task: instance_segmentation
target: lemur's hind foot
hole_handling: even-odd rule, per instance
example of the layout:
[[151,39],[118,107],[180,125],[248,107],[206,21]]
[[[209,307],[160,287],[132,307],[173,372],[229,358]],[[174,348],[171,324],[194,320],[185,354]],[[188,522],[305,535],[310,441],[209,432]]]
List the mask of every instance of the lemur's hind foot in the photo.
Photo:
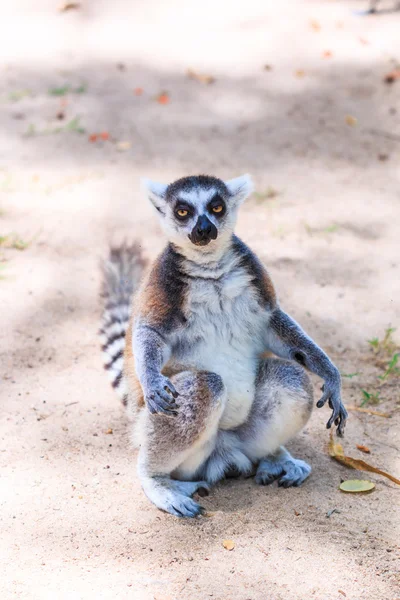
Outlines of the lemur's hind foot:
[[197,482],[192,482],[172,480],[168,477],[151,477],[147,478],[142,478],[142,483],[143,489],[146,495],[158,508],[175,516],[193,518],[203,513],[204,508],[191,498],[196,492],[200,497],[208,496],[209,492],[209,488],[206,482],[201,481]]
[[256,483],[260,485],[268,485],[277,480],[279,486],[287,487],[296,486],[300,486],[311,473],[311,467],[304,461],[293,457],[283,446],[275,455],[264,458],[260,461],[255,478]]

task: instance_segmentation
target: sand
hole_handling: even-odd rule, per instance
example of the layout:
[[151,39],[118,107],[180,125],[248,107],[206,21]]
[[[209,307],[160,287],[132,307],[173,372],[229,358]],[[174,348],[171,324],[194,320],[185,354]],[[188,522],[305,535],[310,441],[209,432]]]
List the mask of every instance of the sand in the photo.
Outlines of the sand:
[[[308,426],[290,445],[291,452],[311,463],[314,473],[301,489],[260,488],[252,479],[222,482],[203,503],[210,516],[194,520],[180,520],[156,510],[143,495],[136,474],[136,455],[129,445],[129,425],[102,368],[97,332],[100,312],[98,262],[112,240],[138,239],[151,259],[165,243],[148,202],[139,194],[140,175],[166,182],[183,175],[204,172],[227,178],[251,172],[258,192],[241,210],[237,233],[264,259],[276,285],[282,305],[333,358],[343,374],[361,373],[342,382],[346,405],[361,404],[364,390],[381,394],[380,404],[371,408],[392,414],[390,419],[352,411],[343,444],[348,454],[368,461],[400,477],[399,378],[389,377],[384,386],[377,383],[387,358],[378,363],[367,340],[383,337],[388,326],[400,327],[399,226],[400,153],[399,80],[390,85],[383,81],[400,57],[399,12],[363,18],[352,13],[367,3],[330,1],[166,2],[84,1],[79,9],[60,14],[54,1],[16,1],[0,7],[1,114],[0,236],[10,236],[0,249],[1,359],[0,589],[3,599],[265,600],[394,600],[399,597],[400,488],[379,476],[350,471],[327,456],[329,409],[315,410]],[[339,492],[340,479],[363,477],[377,483],[374,493],[358,496]],[[186,76],[188,67],[217,80],[209,86]],[[110,139],[91,142],[88,136],[107,131]],[[372,453],[364,456],[355,445],[366,444]],[[170,95],[164,105],[155,99],[162,91]],[[231,552],[222,547],[227,538],[236,544]],[[316,395],[321,384],[315,377]]]

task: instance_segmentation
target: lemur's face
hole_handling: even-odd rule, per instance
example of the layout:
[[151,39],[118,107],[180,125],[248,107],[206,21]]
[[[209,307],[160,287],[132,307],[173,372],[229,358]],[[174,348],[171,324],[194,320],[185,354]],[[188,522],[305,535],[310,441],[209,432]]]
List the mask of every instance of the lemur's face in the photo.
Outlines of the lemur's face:
[[252,191],[252,183],[248,175],[225,182],[214,177],[200,175],[180,179],[168,185],[159,184],[148,180],[143,181],[147,192],[160,217],[162,225],[170,241],[182,248],[189,246],[203,247],[210,246],[210,250],[217,247],[232,235],[237,216],[237,210],[240,204]]

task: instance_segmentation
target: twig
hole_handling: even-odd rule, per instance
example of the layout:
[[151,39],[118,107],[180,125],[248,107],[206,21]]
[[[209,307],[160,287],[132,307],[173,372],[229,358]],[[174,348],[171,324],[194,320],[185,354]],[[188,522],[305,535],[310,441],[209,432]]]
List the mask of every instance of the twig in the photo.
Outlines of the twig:
[[378,416],[386,418],[391,418],[393,414],[381,412],[370,409],[358,407],[356,406],[346,406],[347,410],[360,412],[376,416]]
[[365,131],[371,134],[376,135],[383,137],[384,137],[393,141],[400,141],[400,135],[393,134],[389,132],[384,131],[375,129],[366,129]]

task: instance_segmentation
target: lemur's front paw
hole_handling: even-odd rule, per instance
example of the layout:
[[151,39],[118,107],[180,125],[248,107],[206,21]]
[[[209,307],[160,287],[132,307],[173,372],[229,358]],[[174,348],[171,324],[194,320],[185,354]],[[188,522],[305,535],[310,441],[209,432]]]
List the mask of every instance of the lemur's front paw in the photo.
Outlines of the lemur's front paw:
[[348,414],[341,400],[341,390],[340,375],[337,375],[337,377],[326,380],[322,387],[323,395],[321,399],[317,403],[317,408],[322,408],[328,400],[329,405],[332,410],[332,414],[327,423],[327,428],[330,429],[333,423],[337,426],[337,433],[339,436],[343,436],[346,421]]
[[146,404],[151,414],[162,414],[168,416],[176,416],[179,407],[176,403],[176,399],[179,395],[170,380],[162,375],[160,375],[156,380],[149,385],[144,394]]

